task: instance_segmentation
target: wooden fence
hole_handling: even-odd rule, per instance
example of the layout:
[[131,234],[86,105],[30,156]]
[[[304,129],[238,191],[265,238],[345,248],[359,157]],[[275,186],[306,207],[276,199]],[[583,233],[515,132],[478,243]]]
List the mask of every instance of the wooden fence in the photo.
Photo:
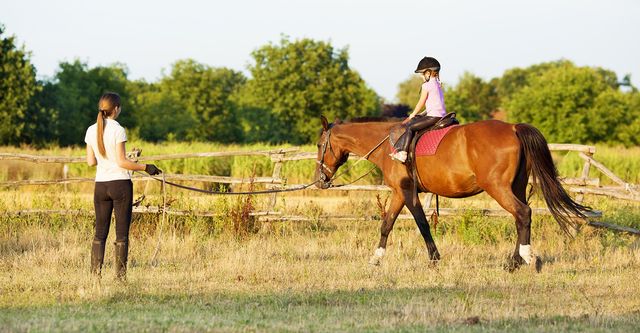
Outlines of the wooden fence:
[[[143,161],[155,161],[191,158],[244,156],[261,156],[269,158],[273,163],[273,171],[271,177],[242,178],[210,175],[197,175],[165,174],[166,179],[187,182],[193,181],[232,184],[244,184],[248,183],[263,184],[270,189],[282,189],[299,187],[299,184],[286,184],[286,180],[282,174],[282,168],[285,163],[293,161],[316,159],[316,153],[301,152],[299,148],[294,147],[281,149],[258,151],[237,151],[215,152],[174,154],[151,156],[138,156],[139,152],[129,153],[129,157]],[[601,163],[592,158],[596,148],[592,146],[569,144],[549,144],[549,150],[554,151],[569,151],[578,153],[584,161],[581,176],[574,178],[561,178],[561,182],[567,187],[568,191],[575,193],[577,201],[582,201],[585,194],[608,196],[626,200],[640,201],[640,195],[635,185],[628,184],[618,177]],[[40,156],[10,153],[0,153],[0,160],[19,160],[37,163],[55,163],[68,164],[85,162],[85,157]],[[94,178],[68,178],[65,171],[63,179],[47,180],[26,180],[4,181],[0,182],[0,186],[13,186],[67,184],[86,182],[92,182]],[[357,185],[353,184],[330,190],[345,191],[389,191],[388,187],[382,184],[375,184]],[[269,211],[265,212],[252,212],[262,220],[305,220],[305,217],[287,215],[281,212]],[[613,186],[600,186],[600,178],[589,178],[589,173],[593,166],[617,185]],[[165,213],[176,215],[192,215],[211,216],[217,214],[209,212],[191,212],[172,210]],[[509,215],[506,211],[499,209],[481,209],[480,214],[492,216],[498,216]],[[133,210],[138,213],[156,213],[161,212],[161,208],[155,207],[137,207]],[[12,212],[18,214],[27,214],[31,212],[44,213],[63,213],[63,211],[23,210]],[[460,214],[461,210],[443,207],[440,211],[442,215]],[[423,204],[426,212],[431,208],[432,194],[426,194]],[[326,216],[333,219],[359,219],[363,217],[344,215],[346,216]],[[270,207],[274,206],[278,194],[270,194]],[[549,214],[548,209],[534,209],[535,214]],[[132,181],[148,180],[148,177],[134,176]],[[595,212],[591,217],[600,217],[601,213]],[[310,187],[304,191],[319,190],[315,187]],[[411,216],[402,215],[398,218],[411,218]]]

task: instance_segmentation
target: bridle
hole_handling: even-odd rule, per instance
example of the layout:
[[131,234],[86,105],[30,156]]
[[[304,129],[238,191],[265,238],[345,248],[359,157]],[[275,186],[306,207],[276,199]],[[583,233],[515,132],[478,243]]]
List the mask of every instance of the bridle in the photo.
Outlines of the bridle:
[[[325,156],[328,149],[336,160],[338,160],[338,158],[333,150],[330,140],[331,132],[330,127],[326,132],[326,137],[321,147],[321,158],[315,162],[320,165],[319,176],[319,181],[323,181],[324,185],[336,187],[343,186],[347,184],[333,186],[332,182],[340,176],[346,173],[350,169],[362,161],[365,160],[389,138],[389,134],[384,138],[366,154],[346,169],[342,170],[339,174],[331,170],[325,163]],[[367,174],[375,170],[375,166],[368,171],[368,172],[361,176],[351,183],[363,178]],[[329,177],[324,173],[323,169],[329,171],[333,176]],[[339,161],[336,167],[336,171],[346,160],[344,161]]]
[[[330,143],[331,129],[326,130],[326,137],[321,147],[321,155],[320,159],[315,162],[320,165],[319,176],[319,180],[328,185],[330,185],[334,178],[335,174],[328,166],[324,163],[327,150],[329,151],[336,160],[338,159]],[[331,173],[332,177],[328,177],[323,170],[325,170]]]

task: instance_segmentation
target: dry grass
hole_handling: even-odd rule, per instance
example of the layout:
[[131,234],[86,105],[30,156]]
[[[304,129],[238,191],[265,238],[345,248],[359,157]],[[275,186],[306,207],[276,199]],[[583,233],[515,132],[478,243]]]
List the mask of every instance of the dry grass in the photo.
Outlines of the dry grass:
[[[367,265],[379,238],[379,221],[340,222],[315,218],[327,214],[355,214],[373,219],[380,214],[374,193],[321,191],[279,196],[275,208],[286,213],[311,217],[313,221],[238,224],[245,213],[242,199],[204,196],[170,189],[171,209],[218,212],[219,218],[170,217],[160,233],[157,215],[135,216],[132,226],[128,284],[122,285],[114,281],[112,246],[107,248],[104,278],[100,284],[89,276],[89,251],[92,234],[92,216],[8,215],[4,212],[22,209],[78,209],[92,211],[92,184],[0,189],[0,331],[230,331],[400,331],[404,332],[449,331],[482,332],[637,331],[640,326],[640,284],[640,244],[634,237],[585,227],[574,240],[565,239],[550,217],[534,217],[532,246],[545,265],[539,274],[528,267],[511,274],[501,268],[514,248],[515,228],[511,219],[481,217],[472,211],[456,217],[441,217],[435,235],[442,259],[436,266],[428,262],[424,243],[413,221],[398,221],[389,241],[387,254],[379,268]],[[271,162],[239,158],[178,161],[159,165],[172,172],[226,174],[240,176],[252,169],[260,175],[270,175]],[[598,148],[597,158],[629,181],[636,183],[639,157],[637,149]],[[588,197],[592,206],[603,211],[607,221],[640,228],[640,205]],[[0,179],[44,179],[61,177],[61,167],[20,162],[0,163]],[[232,149],[266,149],[270,147],[220,147],[202,144],[141,145],[147,155],[175,152]],[[290,182],[306,182],[314,165],[311,160],[285,166],[283,172]],[[443,207],[472,208],[497,208],[496,203],[482,195],[470,200],[440,200]],[[142,205],[158,206],[162,203],[158,183],[136,182],[135,193],[148,195]],[[581,170],[581,159],[567,155],[558,157],[562,175],[577,175]],[[82,155],[82,149],[54,149],[33,152],[23,147],[2,150],[37,154]],[[87,176],[93,171],[78,164],[71,169],[70,176]],[[264,196],[250,202],[259,210],[273,209]],[[161,246],[157,262],[150,263],[159,239]],[[533,207],[544,207],[540,200],[534,200]]]
[[[60,217],[52,216],[1,216],[0,221],[0,331],[338,331],[614,331],[629,332],[640,326],[640,287],[636,281],[640,273],[640,250],[630,248],[633,237],[587,228],[572,242],[561,236],[558,227],[548,217],[534,219],[533,246],[545,265],[539,274],[529,267],[510,274],[501,268],[514,246],[514,227],[510,219],[486,218],[469,213],[461,217],[442,217],[435,237],[443,258],[436,266],[428,263],[424,243],[412,221],[399,221],[391,236],[388,250],[381,267],[366,264],[377,243],[379,223],[320,221],[263,224],[257,232],[238,239],[233,233],[232,221],[225,218],[170,218],[161,236],[161,249],[156,266],[149,263],[158,239],[157,216],[137,217],[133,223],[128,284],[123,286],[114,281],[112,247],[107,247],[105,275],[100,285],[89,276],[89,250],[92,233],[91,216]],[[91,209],[91,195],[81,188],[70,187],[69,192],[26,189],[1,192],[0,209],[59,207]],[[378,211],[373,194],[331,199],[318,193],[305,196],[281,197],[277,204],[294,212],[316,215],[343,211],[375,215]],[[179,208],[228,212],[236,205],[233,200],[173,193]],[[640,206],[601,200],[595,203],[611,219],[634,226],[640,217]],[[489,201],[457,201],[456,205],[493,206]],[[159,203],[159,197],[150,195],[148,203]]]

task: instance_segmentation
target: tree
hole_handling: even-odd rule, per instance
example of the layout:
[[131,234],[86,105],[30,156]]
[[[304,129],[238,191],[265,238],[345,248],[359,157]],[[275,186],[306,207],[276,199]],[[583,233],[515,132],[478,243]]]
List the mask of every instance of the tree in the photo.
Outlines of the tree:
[[[412,75],[398,85],[398,90],[396,94],[396,98],[399,104],[403,104],[411,108],[411,112],[417,103],[420,96],[420,92],[423,81],[421,77],[417,75]],[[446,106],[446,99],[445,104]]]
[[632,91],[626,92],[610,89],[602,93],[596,98],[592,107],[589,111],[589,117],[595,121],[590,122],[593,133],[592,142],[606,142],[612,144],[622,144],[626,146],[640,145],[640,94],[635,87]]
[[[520,90],[530,85],[532,80],[550,71],[554,71],[558,69],[576,66],[569,60],[559,60],[532,65],[526,68],[514,68],[507,70],[497,82],[496,90],[501,100],[502,104],[506,104],[511,97]],[[600,68],[595,68],[596,74],[601,77],[604,83],[608,86],[615,89],[619,87],[616,74],[614,72]]]
[[506,104],[512,95],[513,95],[520,90],[530,85],[531,80],[553,69],[568,65],[573,65],[572,63],[566,60],[558,60],[560,61],[547,62],[530,66],[526,68],[513,68],[505,71],[497,83],[497,91],[501,99],[502,104]]
[[246,89],[242,93],[243,114],[247,116],[243,119],[246,130],[254,133],[253,138],[261,141],[276,142],[306,143],[316,139],[321,126],[320,115],[344,118],[356,116],[378,115],[380,108],[380,99],[373,90],[368,87],[358,73],[351,69],[348,64],[348,53],[346,49],[334,49],[329,43],[306,39],[291,41],[284,36],[278,45],[270,44],[264,46],[251,53],[255,63],[249,66],[252,77],[247,83]]
[[[564,62],[560,65],[549,69],[536,76],[527,76],[527,86],[520,89],[507,99],[506,107],[510,121],[530,123],[539,128],[551,142],[564,142],[581,143],[601,141],[611,136],[615,128],[627,112],[623,106],[626,102],[617,92],[617,79],[612,79],[609,71],[596,68],[584,67],[577,67],[569,62]],[[614,108],[610,109],[611,104]]]
[[496,89],[496,80],[486,82],[481,78],[474,75],[466,71],[460,78],[456,86],[445,91],[445,104],[448,112],[455,112],[458,119],[462,122],[470,122],[492,118],[492,114],[498,109],[499,103],[499,98]]
[[97,104],[101,95],[108,91],[116,92],[122,97],[123,111],[118,120],[125,128],[133,128],[135,124],[135,117],[133,113],[132,103],[127,88],[128,84],[126,67],[118,63],[111,66],[99,66],[90,69],[86,63],[76,60],[72,62],[63,62],[59,64],[59,69],[56,73],[52,82],[46,84],[44,94],[49,96],[53,115],[57,120],[56,130],[58,143],[62,145],[82,144],[87,127],[96,122],[97,113]]
[[[238,142],[242,141],[242,129],[238,116],[238,109],[235,102],[230,96],[237,94],[247,80],[242,73],[225,68],[214,68],[188,59],[177,61],[173,66],[170,75],[164,77],[158,84],[158,96],[146,96],[157,106],[150,106],[152,110],[160,110],[152,114],[167,115],[166,121],[172,122],[171,114],[175,113],[175,119],[180,119],[180,123],[175,127],[179,132],[183,129],[186,136],[182,139],[199,141]],[[167,106],[165,110],[158,109]],[[165,121],[161,121],[167,125]]]
[[37,83],[35,67],[30,63],[30,55],[23,47],[19,48],[16,45],[16,40],[15,36],[4,36],[5,29],[4,25],[0,24],[0,144],[17,144],[31,138],[29,132],[30,129],[26,120],[37,110],[30,105],[32,98],[40,88]]
[[144,81],[135,81],[129,83],[129,90],[133,98],[133,106],[135,110],[134,114],[138,125],[137,129],[137,133],[141,139],[154,142],[169,140],[176,140],[180,138],[186,138],[188,129],[195,126],[195,122],[176,96],[169,91],[162,90],[160,84],[156,83],[148,83]]

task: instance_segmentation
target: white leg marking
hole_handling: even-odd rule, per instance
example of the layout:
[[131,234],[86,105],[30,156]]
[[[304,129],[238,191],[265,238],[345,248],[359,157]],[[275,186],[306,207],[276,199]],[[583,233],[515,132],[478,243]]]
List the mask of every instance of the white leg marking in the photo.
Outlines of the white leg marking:
[[383,257],[385,253],[385,248],[380,248],[382,247],[375,249],[374,255],[377,257]]
[[530,264],[532,260],[532,256],[531,252],[530,245],[524,245],[520,244],[519,247],[519,254],[524,260],[527,264]]

